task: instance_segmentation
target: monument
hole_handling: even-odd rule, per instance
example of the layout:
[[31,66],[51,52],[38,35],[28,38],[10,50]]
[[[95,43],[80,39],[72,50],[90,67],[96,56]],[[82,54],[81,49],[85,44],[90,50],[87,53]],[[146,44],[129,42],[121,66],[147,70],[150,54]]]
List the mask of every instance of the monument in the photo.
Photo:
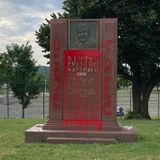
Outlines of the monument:
[[116,114],[117,105],[116,98],[117,82],[116,84],[117,68],[117,19],[77,19],[70,20],[63,19],[59,20],[51,20],[51,40],[50,47],[51,45],[50,68],[50,85],[49,108],[49,118],[46,124],[38,124],[27,130],[25,134],[26,142],[62,143],[109,143],[117,141],[126,142],[133,142],[137,141],[137,135],[132,127],[124,127],[118,124]]

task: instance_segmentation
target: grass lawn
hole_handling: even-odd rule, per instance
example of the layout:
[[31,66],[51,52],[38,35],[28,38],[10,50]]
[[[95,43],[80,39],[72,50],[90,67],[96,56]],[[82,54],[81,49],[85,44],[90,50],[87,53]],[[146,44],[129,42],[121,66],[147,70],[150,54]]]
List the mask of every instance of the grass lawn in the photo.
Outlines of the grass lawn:
[[160,160],[160,121],[150,120],[119,120],[124,125],[132,125],[137,130],[139,137],[138,143],[132,143],[128,144],[124,143],[119,143],[107,145],[101,144],[54,144],[56,145],[48,144],[28,144],[24,143],[24,131],[29,128],[35,124],[39,123],[43,123],[46,121],[42,119],[0,119],[0,160],[102,160],[145,160]]

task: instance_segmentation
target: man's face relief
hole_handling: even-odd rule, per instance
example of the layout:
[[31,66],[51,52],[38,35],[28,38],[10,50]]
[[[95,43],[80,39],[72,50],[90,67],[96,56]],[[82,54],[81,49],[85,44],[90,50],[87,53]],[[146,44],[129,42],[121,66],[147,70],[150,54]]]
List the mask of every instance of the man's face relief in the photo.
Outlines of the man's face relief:
[[85,43],[89,38],[89,33],[90,35],[88,26],[84,25],[86,24],[82,24],[78,26],[77,29],[77,36],[79,40],[83,43]]

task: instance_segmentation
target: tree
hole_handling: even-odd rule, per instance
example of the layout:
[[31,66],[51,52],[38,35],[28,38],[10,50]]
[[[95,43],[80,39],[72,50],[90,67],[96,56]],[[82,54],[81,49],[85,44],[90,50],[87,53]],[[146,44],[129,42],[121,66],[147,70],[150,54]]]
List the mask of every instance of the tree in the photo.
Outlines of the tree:
[[133,109],[135,118],[145,118],[150,119],[150,116],[148,112],[148,103],[151,93],[153,89],[160,81],[160,44],[159,46],[160,38],[160,0],[131,0],[121,0],[117,1],[113,0],[76,0],[78,1],[70,0],[65,0],[63,7],[65,11],[63,16],[68,18],[102,18],[106,17],[113,18],[118,18],[119,39],[118,70],[119,74],[125,79],[132,81],[133,103]]
[[118,75],[117,78],[117,88],[120,89],[128,88],[128,87],[132,86],[132,84],[130,80],[125,79],[120,75]]
[[3,53],[1,57],[5,57],[3,60],[5,63],[6,68],[4,68],[7,76],[5,80],[7,81],[13,92],[15,97],[17,97],[19,100],[20,104],[22,104],[22,118],[24,118],[24,111],[30,103],[33,98],[40,92],[40,88],[41,76],[37,74],[38,69],[39,68],[35,66],[35,62],[32,58],[32,48],[27,41],[26,45],[22,45],[14,44],[11,45],[6,47],[6,49],[7,51]]
[[7,72],[8,66],[8,58],[6,54],[2,53],[0,53],[0,86],[5,82],[6,82],[8,78],[7,79],[8,75],[8,70]]
[[[45,18],[46,22],[47,23],[43,23],[42,26],[41,24],[39,30],[37,31],[35,31],[35,33],[37,41],[36,41],[43,49],[42,51],[46,53],[44,56],[45,58],[49,59],[50,57],[49,50],[50,52],[50,20],[46,19]],[[57,15],[53,13],[54,14],[49,15],[51,16],[51,18],[55,19],[62,18],[62,16],[59,12],[58,15],[57,17]]]

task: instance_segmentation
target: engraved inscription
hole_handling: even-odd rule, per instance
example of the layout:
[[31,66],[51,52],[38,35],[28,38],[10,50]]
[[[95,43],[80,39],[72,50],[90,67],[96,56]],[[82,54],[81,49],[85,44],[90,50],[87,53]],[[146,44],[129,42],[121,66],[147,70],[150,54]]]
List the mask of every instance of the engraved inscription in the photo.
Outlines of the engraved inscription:
[[64,80],[64,115],[65,119],[71,119],[78,120],[76,119],[91,120],[99,120],[101,117],[101,63],[101,56],[100,51],[66,51],[65,54],[65,59]]

